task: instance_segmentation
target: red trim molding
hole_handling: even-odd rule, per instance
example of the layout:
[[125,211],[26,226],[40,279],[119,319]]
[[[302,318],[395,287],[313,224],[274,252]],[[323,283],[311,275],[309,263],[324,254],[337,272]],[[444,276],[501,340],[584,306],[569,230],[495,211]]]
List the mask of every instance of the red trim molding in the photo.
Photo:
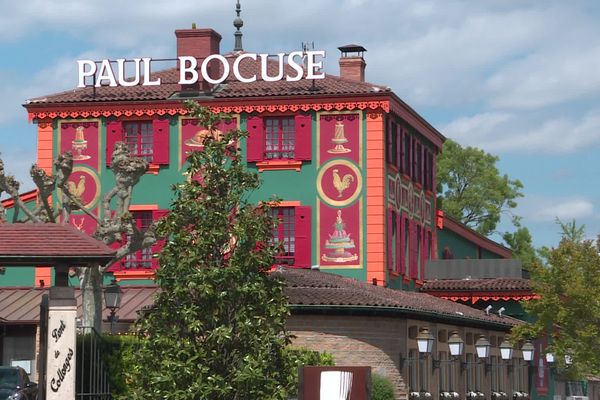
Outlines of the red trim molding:
[[[159,104],[153,103],[135,103],[131,104],[115,103],[108,104],[104,103],[98,104],[91,103],[87,104],[64,104],[38,107],[28,107],[28,117],[30,122],[35,119],[78,118],[121,117],[147,117],[171,115],[185,115],[189,112],[180,102],[172,103],[167,103],[163,101]],[[275,103],[251,103],[228,105],[207,105],[214,113],[233,113],[238,114],[244,112],[248,113],[255,112],[261,113],[266,112],[332,111],[353,110],[383,110],[388,113],[390,109],[390,100],[352,101],[341,101],[297,103],[285,102]],[[238,99],[242,102],[248,99]]]
[[[36,189],[20,194],[19,197],[23,202],[26,202],[37,199],[38,191],[39,190]],[[14,199],[10,198],[1,201],[2,206],[6,209],[8,209],[14,207]]]
[[288,161],[274,160],[269,161],[255,162],[259,172],[275,170],[294,170],[300,172],[302,164],[302,161],[292,160]]

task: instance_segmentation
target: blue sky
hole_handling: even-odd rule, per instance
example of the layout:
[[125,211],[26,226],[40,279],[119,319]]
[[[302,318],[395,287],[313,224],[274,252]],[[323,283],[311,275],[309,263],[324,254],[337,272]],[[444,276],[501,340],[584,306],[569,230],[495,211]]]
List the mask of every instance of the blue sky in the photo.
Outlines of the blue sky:
[[[600,26],[600,1],[509,0],[467,1],[391,0],[305,0],[301,2],[274,0],[242,0],[244,50],[256,52],[287,52],[300,49],[302,42],[315,42],[315,49],[326,49],[325,70],[337,75],[338,46],[355,43],[366,47],[367,81],[388,86],[448,137],[464,145],[476,146],[500,157],[500,171],[524,182],[524,196],[515,212],[532,232],[535,246],[557,244],[560,235],[554,218],[583,222],[590,238],[600,233],[600,189],[595,181],[600,165]],[[31,188],[26,175],[35,158],[36,131],[21,105],[29,98],[72,88],[77,85],[76,60],[148,56],[155,58],[175,56],[175,29],[191,27],[193,21],[200,27],[212,27],[223,35],[222,51],[232,50],[235,0],[160,0],[140,2],[81,0],[31,0],[23,2],[0,0],[0,154],[9,170]],[[504,222],[499,230],[510,230],[510,224]]]

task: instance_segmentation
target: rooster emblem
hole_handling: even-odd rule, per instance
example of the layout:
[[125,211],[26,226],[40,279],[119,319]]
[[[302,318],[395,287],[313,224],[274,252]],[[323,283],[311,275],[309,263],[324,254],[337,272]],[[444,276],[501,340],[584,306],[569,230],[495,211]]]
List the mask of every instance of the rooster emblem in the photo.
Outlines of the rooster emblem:
[[350,185],[350,183],[354,182],[354,176],[350,174],[346,174],[342,177],[340,177],[338,169],[333,169],[332,174],[333,172],[333,184],[338,192],[338,198],[342,197],[343,191],[347,189]]
[[86,179],[84,175],[81,175],[78,183],[76,184],[75,182],[69,181],[68,184],[68,188],[70,193],[75,197],[82,201],[82,197],[81,197],[85,191],[85,183]]

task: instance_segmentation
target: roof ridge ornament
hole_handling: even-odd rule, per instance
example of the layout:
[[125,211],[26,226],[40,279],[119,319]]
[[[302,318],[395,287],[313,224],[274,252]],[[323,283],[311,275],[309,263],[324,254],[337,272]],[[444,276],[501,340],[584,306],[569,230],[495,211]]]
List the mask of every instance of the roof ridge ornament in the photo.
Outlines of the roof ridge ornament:
[[236,9],[235,11],[237,15],[233,22],[233,26],[236,28],[236,32],[234,34],[235,40],[234,47],[233,51],[243,51],[242,40],[243,35],[240,29],[243,25],[243,21],[240,16],[241,8],[240,2],[241,1],[237,0],[236,5]]

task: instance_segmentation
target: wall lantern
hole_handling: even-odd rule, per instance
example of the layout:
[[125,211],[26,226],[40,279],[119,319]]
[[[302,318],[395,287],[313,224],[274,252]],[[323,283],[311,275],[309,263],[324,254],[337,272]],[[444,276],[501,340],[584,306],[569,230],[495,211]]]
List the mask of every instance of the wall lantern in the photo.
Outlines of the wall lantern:
[[106,307],[110,310],[110,314],[108,318],[111,325],[111,333],[114,334],[114,326],[116,321],[118,321],[118,317],[116,315],[116,309],[120,308],[122,295],[122,291],[120,286],[114,280],[110,285],[106,286],[104,290],[104,298]]
[[553,353],[546,353],[545,357],[548,364],[552,364],[555,363],[555,358]]
[[522,353],[524,361],[528,362],[533,360],[534,351],[534,347],[530,341],[526,341],[521,348]]
[[433,335],[429,332],[428,328],[422,328],[416,338],[418,347],[420,353],[431,353],[434,339]]
[[464,342],[459,335],[457,331],[453,331],[448,339],[448,343],[450,355],[454,357],[458,357],[462,355],[464,350]]
[[476,340],[475,347],[477,352],[478,358],[483,359],[487,358],[489,356],[490,348],[491,346],[489,341],[482,335],[481,335],[477,341]]
[[513,354],[513,347],[511,343],[506,340],[505,340],[500,344],[499,349],[500,347],[501,358],[504,360],[509,360],[512,358]]

